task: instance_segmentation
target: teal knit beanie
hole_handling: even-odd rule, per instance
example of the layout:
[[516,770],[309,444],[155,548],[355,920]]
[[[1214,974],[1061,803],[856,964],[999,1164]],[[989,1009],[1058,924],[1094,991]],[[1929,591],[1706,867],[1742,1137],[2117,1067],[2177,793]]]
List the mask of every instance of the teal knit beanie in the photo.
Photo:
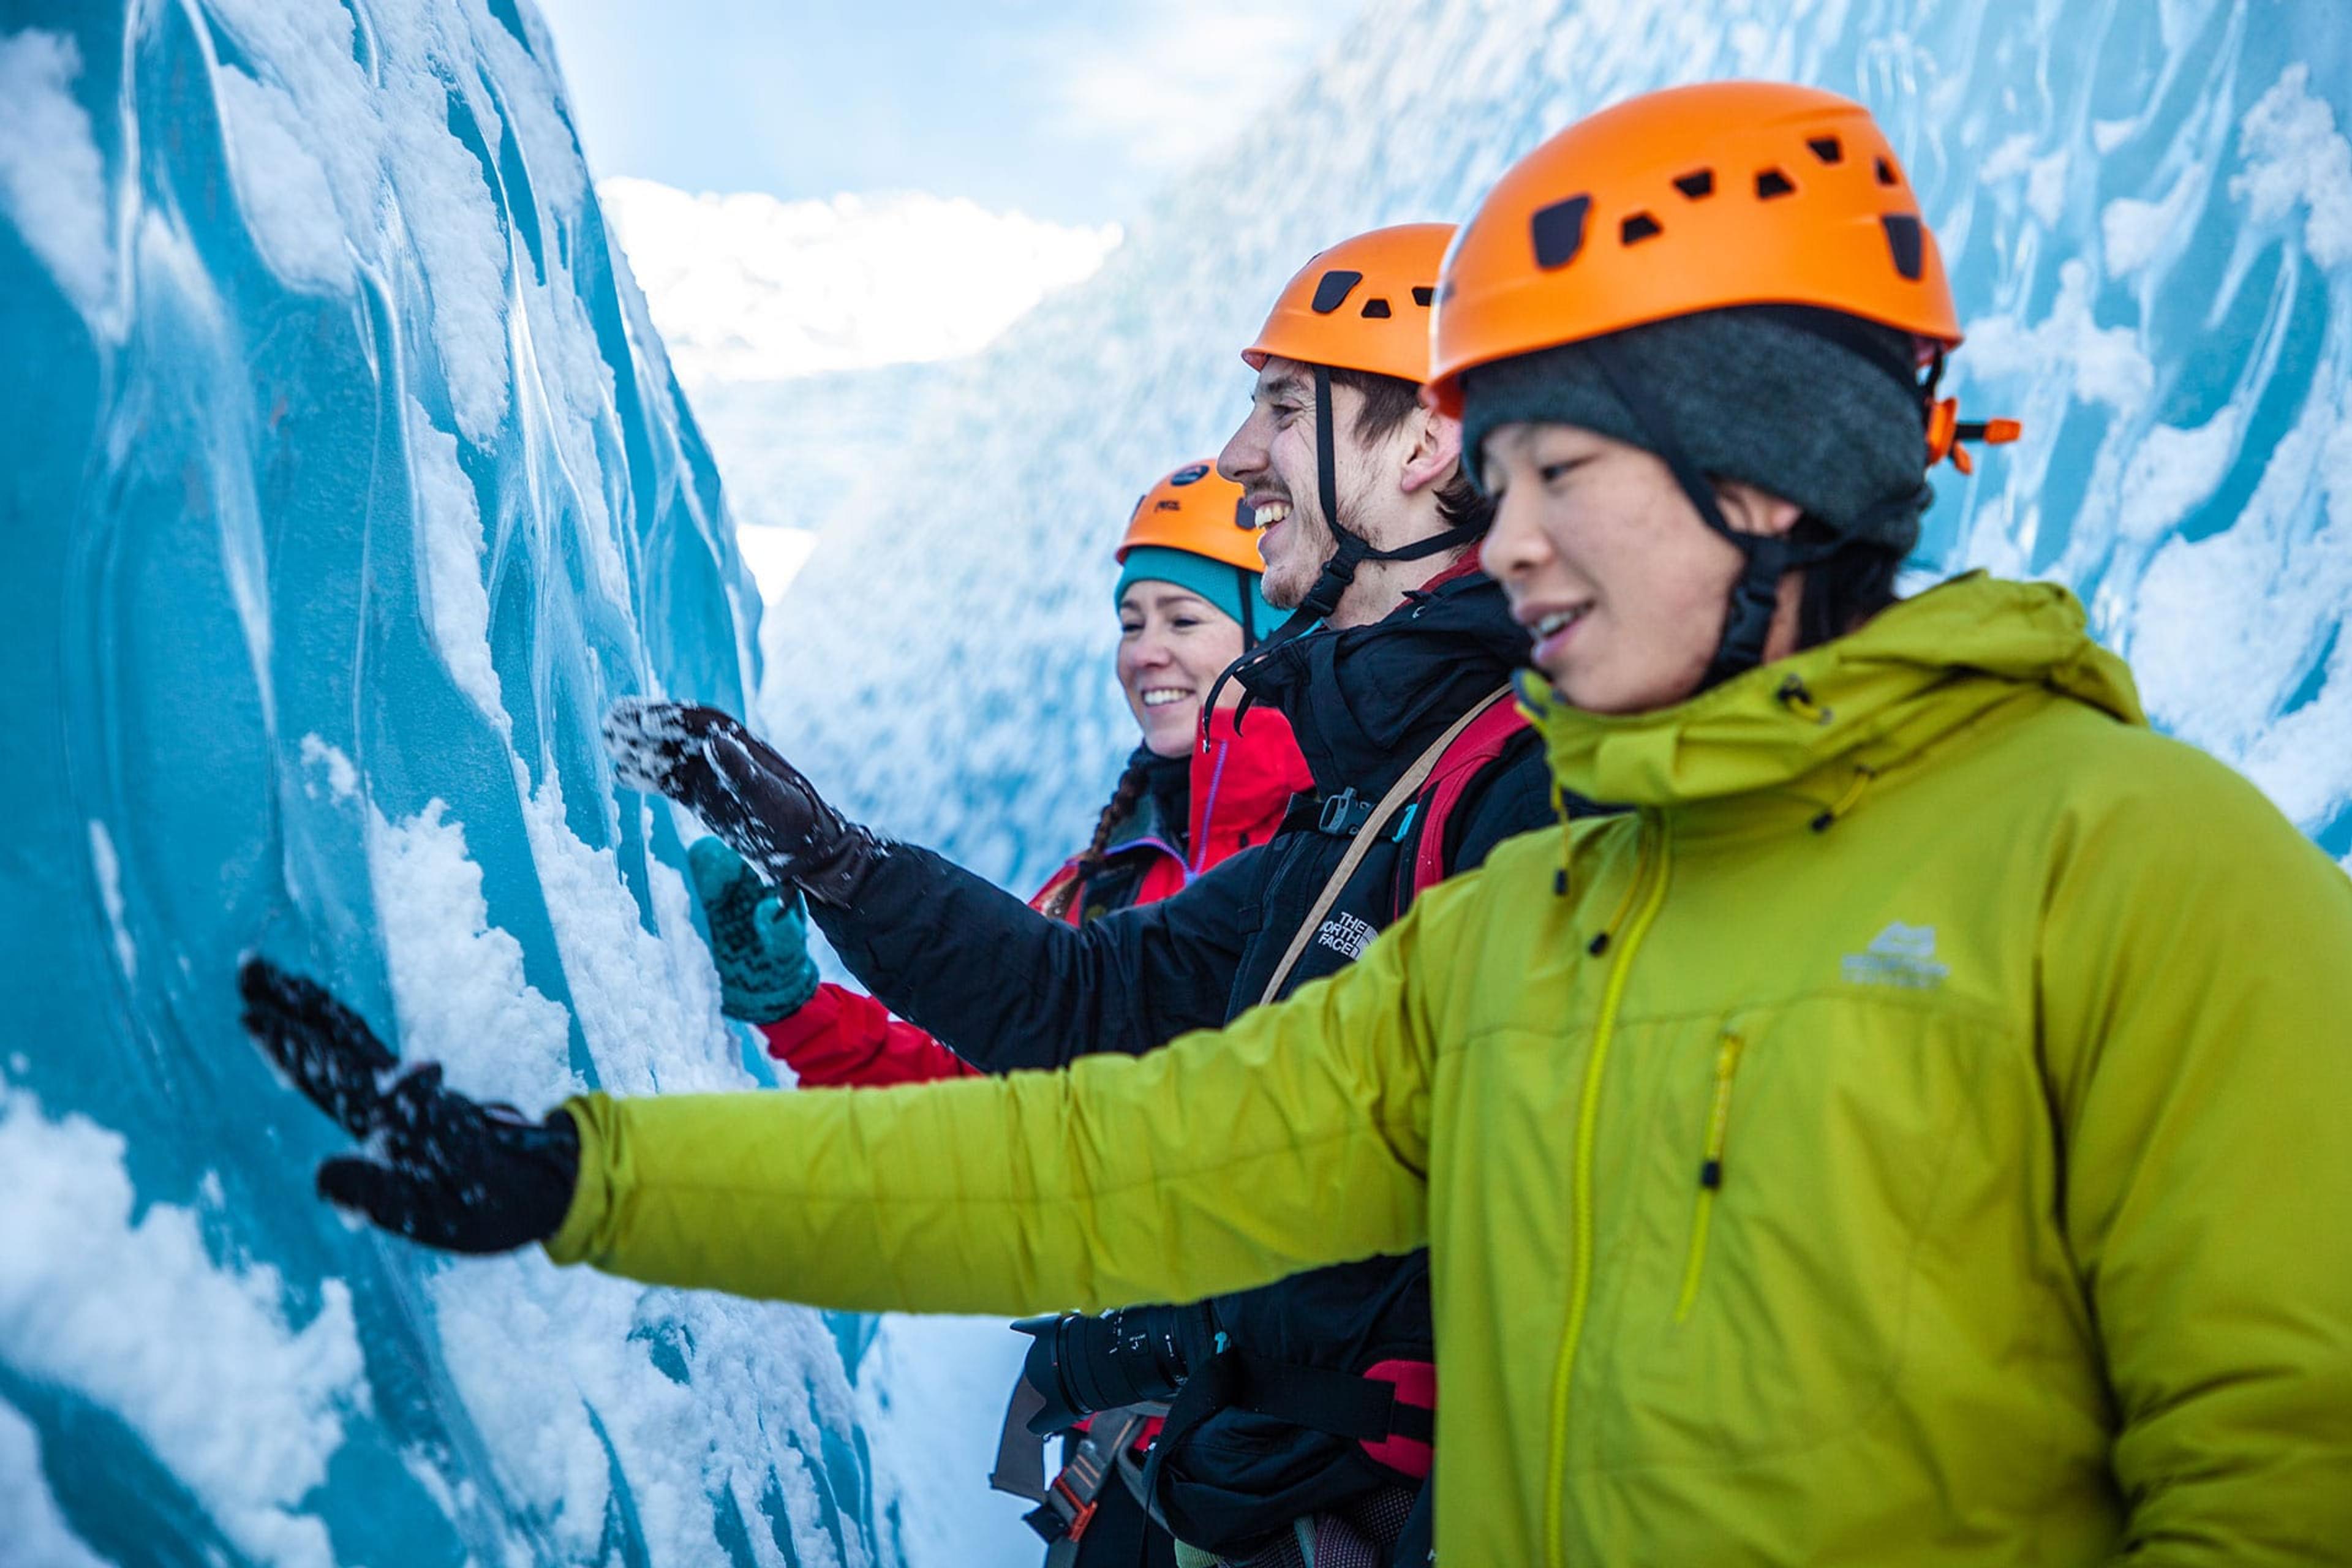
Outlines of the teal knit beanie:
[[1121,602],[1132,583],[1144,580],[1166,582],[1202,598],[1244,628],[1246,641],[1253,645],[1286,619],[1286,613],[1274,607],[1262,597],[1261,574],[1188,552],[1162,546],[1139,545],[1129,552],[1114,589],[1114,605]]

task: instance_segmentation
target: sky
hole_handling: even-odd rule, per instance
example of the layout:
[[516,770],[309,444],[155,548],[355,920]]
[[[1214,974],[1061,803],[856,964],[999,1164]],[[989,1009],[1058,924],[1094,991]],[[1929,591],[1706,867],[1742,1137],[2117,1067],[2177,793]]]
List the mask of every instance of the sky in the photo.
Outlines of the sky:
[[1360,0],[540,0],[554,35],[592,169],[599,179],[629,174],[696,193],[761,193],[792,202],[848,193],[918,192],[1063,225],[1097,226],[1130,217],[1162,183],[1216,146],[1281,90],[1357,16]]

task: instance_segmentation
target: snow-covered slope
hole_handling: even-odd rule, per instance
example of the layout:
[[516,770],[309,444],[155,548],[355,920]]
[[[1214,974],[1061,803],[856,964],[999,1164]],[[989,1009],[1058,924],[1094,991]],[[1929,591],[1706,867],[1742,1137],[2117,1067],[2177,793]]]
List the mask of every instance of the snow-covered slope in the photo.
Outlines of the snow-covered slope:
[[2352,645],[2338,637],[2352,594],[2352,9],[2272,0],[1389,0],[1223,157],[1171,188],[1094,279],[1046,302],[982,354],[938,371],[952,382],[927,409],[872,426],[860,468],[887,477],[842,516],[770,620],[765,727],[821,780],[890,831],[936,843],[1016,885],[1041,876],[1087,827],[1133,731],[1108,676],[1110,547],[1138,489],[1177,460],[1214,450],[1242,413],[1247,377],[1235,354],[1281,280],[1321,243],[1380,222],[1464,216],[1495,173],[1568,120],[1631,91],[1739,74],[1796,79],[1858,95],[1885,117],[1943,238],[1970,341],[1957,361],[1957,388],[1972,411],[2024,417],[2023,444],[1986,454],[1973,482],[1944,469],[1922,564],[2060,576],[2084,592],[2102,636],[2134,658],[2158,721],[2245,769],[2336,856],[2352,851]]
[[310,1167],[341,1138],[274,1076],[237,1029],[233,970],[255,948],[323,978],[462,1088],[536,1110],[573,1089],[751,1089],[761,1080],[720,1018],[670,818],[613,789],[594,726],[610,695],[652,689],[740,705],[755,673],[756,605],[708,457],[588,185],[543,31],[515,0],[217,0],[121,7],[25,0],[0,25],[0,1563],[862,1563],[899,1556],[859,1430],[871,1399],[844,1371],[866,1329],[804,1310],[634,1287],[537,1258],[450,1263],[341,1224],[310,1194]]

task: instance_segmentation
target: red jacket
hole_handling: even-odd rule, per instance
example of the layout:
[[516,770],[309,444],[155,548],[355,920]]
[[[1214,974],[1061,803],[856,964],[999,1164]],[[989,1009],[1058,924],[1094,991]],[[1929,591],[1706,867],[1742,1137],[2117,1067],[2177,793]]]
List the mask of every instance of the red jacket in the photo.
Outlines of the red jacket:
[[[1292,795],[1311,788],[1311,777],[1283,714],[1259,706],[1237,731],[1230,710],[1213,710],[1190,765],[1188,855],[1158,837],[1134,837],[1111,852],[1118,859],[1148,855],[1150,863],[1122,907],[1158,901],[1230,856],[1272,837]],[[810,1087],[884,1086],[979,1074],[928,1033],[897,1019],[869,996],[828,983],[795,1014],[761,1026],[769,1054],[793,1067],[802,1084]],[[1073,858],[1032,898],[1032,907],[1047,908],[1076,871],[1079,858]],[[1082,890],[1069,900],[1065,918],[1076,924],[1088,913]]]

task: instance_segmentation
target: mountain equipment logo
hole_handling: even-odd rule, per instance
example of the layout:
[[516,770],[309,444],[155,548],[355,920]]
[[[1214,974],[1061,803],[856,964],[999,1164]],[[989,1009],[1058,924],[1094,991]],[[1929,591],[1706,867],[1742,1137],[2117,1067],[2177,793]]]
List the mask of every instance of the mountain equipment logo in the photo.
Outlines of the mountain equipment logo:
[[1377,933],[1375,929],[1366,921],[1353,915],[1342,913],[1328,921],[1318,929],[1317,939],[1318,943],[1339,952],[1350,960],[1360,957]]
[[1872,941],[1864,952],[1845,954],[1843,963],[1843,977],[1847,984],[1885,985],[1918,990],[1939,989],[1950,970],[1935,957],[1935,929],[1932,925],[1913,926],[1893,921]]

